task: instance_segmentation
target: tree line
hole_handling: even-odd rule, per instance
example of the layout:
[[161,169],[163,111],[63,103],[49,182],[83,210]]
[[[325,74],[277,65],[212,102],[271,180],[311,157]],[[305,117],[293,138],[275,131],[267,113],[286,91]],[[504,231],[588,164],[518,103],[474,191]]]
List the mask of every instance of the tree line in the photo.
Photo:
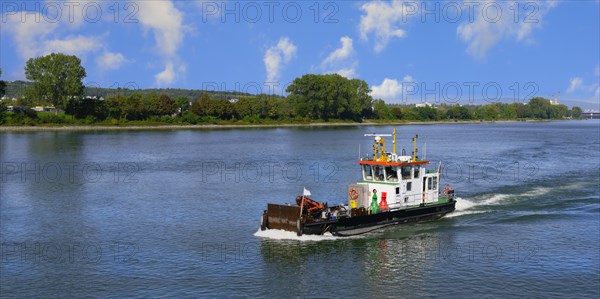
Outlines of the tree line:
[[[205,92],[195,97],[181,96],[173,97],[169,90],[151,90],[112,94],[105,97],[86,96],[86,88],[81,81],[87,75],[78,57],[53,53],[48,55],[28,60],[25,67],[26,78],[30,81],[24,95],[17,102],[17,109],[10,113],[5,112],[7,103],[0,103],[0,123],[19,124],[52,123],[102,123],[117,124],[132,121],[146,121],[166,123],[199,123],[240,122],[244,123],[347,120],[352,122],[367,119],[420,121],[458,120],[493,120],[526,118],[555,119],[566,117],[580,118],[581,110],[578,106],[571,109],[564,105],[553,105],[549,100],[537,97],[530,99],[528,103],[492,103],[485,105],[454,105],[442,104],[435,106],[390,105],[380,99],[374,100],[370,95],[371,90],[365,80],[349,79],[337,74],[307,74],[295,79],[286,89],[287,97],[262,94],[256,95],[242,94],[225,96],[218,94]],[[38,104],[51,105],[64,112],[46,113],[36,113],[27,108]],[[6,85],[0,80],[0,96],[5,93]],[[174,95],[186,94],[179,92]]]
[[547,99],[539,97],[535,97],[526,102],[521,102],[507,103],[497,102],[484,105],[458,105],[460,104],[449,105],[444,103],[436,106],[427,106],[417,107],[413,105],[389,105],[380,100],[376,100],[374,104],[374,110],[375,118],[379,119],[396,120],[431,121],[452,120],[503,120],[526,119],[550,119],[573,118],[579,118],[582,112],[581,108],[576,106],[570,109],[565,105],[560,104],[556,105]]

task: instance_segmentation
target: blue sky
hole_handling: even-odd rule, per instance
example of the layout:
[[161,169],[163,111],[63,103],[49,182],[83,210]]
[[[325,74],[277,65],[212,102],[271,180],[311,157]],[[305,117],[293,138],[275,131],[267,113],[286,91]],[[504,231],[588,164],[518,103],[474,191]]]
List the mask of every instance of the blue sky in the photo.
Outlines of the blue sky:
[[523,2],[501,1],[452,1],[430,2],[398,1],[306,1],[300,2],[232,1],[1,1],[0,60],[4,80],[25,79],[23,67],[27,59],[53,52],[61,52],[80,56],[87,71],[86,84],[106,87],[129,86],[143,88],[154,87],[271,92],[278,93],[295,78],[307,73],[338,73],[347,77],[364,79],[373,88],[372,96],[391,102],[457,102],[463,104],[486,101],[522,101],[533,95],[554,98],[560,91],[560,101],[568,105],[578,105],[586,109],[600,109],[600,5],[598,1],[533,1]]

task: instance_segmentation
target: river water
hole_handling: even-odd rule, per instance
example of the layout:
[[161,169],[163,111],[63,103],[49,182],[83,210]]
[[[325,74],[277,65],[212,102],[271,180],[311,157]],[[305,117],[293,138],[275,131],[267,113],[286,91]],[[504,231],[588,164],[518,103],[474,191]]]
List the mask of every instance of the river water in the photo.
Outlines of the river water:
[[410,138],[419,133],[419,155],[432,161],[431,167],[443,162],[442,185],[451,185],[458,191],[457,211],[437,221],[393,227],[352,238],[297,236],[279,231],[259,232],[259,219],[268,202],[289,203],[307,187],[314,199],[331,203],[346,201],[347,185],[359,179],[358,155],[370,152],[371,142],[363,133],[391,133],[392,127],[343,127],[204,130],[0,133],[1,186],[0,191],[0,231],[1,235],[0,296],[14,298],[49,297],[229,297],[233,296],[286,297],[391,297],[395,298],[446,297],[598,297],[600,293],[600,123],[596,120],[529,123],[461,124],[412,125],[398,126],[398,148],[412,152]]

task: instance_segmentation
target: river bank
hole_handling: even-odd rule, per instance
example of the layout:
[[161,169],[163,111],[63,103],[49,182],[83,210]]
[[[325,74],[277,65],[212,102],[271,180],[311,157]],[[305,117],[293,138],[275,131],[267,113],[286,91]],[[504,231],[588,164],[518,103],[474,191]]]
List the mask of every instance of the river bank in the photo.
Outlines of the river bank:
[[196,129],[200,130],[213,129],[264,128],[306,127],[322,127],[345,126],[378,126],[401,125],[416,125],[421,124],[425,125],[438,124],[467,124],[517,122],[539,122],[556,121],[554,120],[509,120],[487,121],[476,120],[466,121],[418,121],[396,122],[323,122],[316,123],[278,124],[208,124],[186,125],[127,125],[109,126],[105,125],[49,126],[0,126],[0,132],[22,132],[45,131],[100,131],[123,130],[185,130]]

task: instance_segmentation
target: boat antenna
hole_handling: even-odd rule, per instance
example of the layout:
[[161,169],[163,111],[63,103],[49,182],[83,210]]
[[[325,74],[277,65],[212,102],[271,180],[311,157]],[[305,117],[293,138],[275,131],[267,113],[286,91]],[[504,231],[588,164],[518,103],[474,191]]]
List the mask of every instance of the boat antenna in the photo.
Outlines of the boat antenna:
[[442,167],[442,163],[440,160],[438,165],[437,172],[437,182],[438,194],[440,191],[440,187],[439,183],[441,178],[442,172],[441,174]]
[[397,131],[395,127],[393,130],[393,154],[396,155],[396,143]]

